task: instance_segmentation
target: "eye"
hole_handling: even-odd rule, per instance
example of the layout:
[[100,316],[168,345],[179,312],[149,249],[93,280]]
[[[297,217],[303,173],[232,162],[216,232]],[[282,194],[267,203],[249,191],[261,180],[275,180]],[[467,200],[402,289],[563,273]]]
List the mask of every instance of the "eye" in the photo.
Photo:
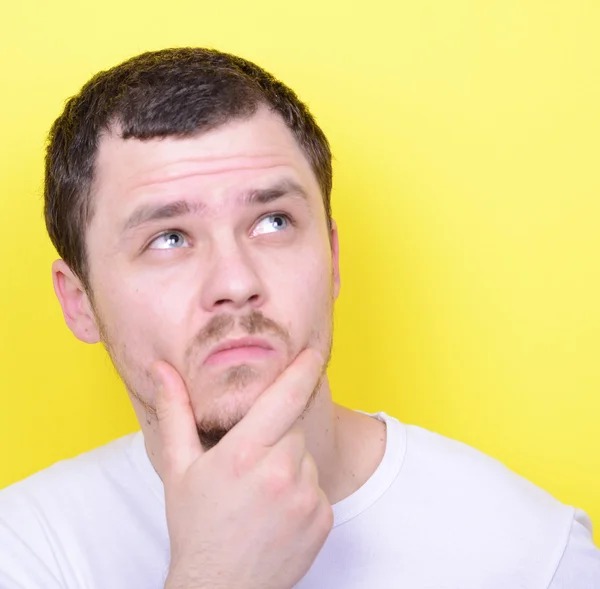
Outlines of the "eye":
[[178,231],[169,231],[160,235],[156,238],[148,245],[148,249],[160,249],[164,250],[171,249],[178,249],[184,247],[189,247],[186,243],[184,235]]
[[260,220],[258,224],[254,227],[253,235],[257,235],[278,232],[288,227],[291,222],[289,217],[284,214],[272,214]]

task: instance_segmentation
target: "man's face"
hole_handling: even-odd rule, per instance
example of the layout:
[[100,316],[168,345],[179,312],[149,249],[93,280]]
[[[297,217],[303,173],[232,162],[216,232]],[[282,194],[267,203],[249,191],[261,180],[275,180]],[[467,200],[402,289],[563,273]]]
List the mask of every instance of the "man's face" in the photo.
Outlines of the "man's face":
[[[121,140],[116,132],[101,138],[92,193],[94,214],[87,236],[91,288],[97,321],[105,344],[132,397],[152,414],[154,406],[154,387],[148,369],[155,360],[166,360],[178,370],[187,386],[205,444],[215,441],[244,415],[256,399],[306,346],[315,346],[327,359],[331,348],[333,302],[338,293],[337,233],[329,233],[320,190],[312,169],[289,129],[278,116],[262,108],[250,119],[232,122],[190,139]],[[216,348],[234,340],[251,337],[250,346],[216,352]]]

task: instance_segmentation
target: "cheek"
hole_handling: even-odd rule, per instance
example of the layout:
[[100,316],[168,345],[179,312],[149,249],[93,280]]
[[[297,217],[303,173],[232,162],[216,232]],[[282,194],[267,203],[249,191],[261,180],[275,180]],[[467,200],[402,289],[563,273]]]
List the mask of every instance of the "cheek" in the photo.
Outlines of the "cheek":
[[183,346],[187,333],[183,331],[188,323],[186,315],[187,305],[179,294],[181,290],[174,287],[157,288],[156,285],[148,286],[137,283],[120,281],[117,286],[99,293],[98,306],[111,344],[118,345],[121,351],[126,351],[130,360],[143,359],[145,365],[158,356],[169,358]]
[[293,325],[291,333],[300,333],[307,337],[326,328],[331,314],[332,294],[332,285],[331,268],[327,260],[317,260],[312,264],[307,265],[302,269],[296,269],[287,275],[287,280],[283,281],[281,287],[283,292],[279,293],[280,299],[285,306],[285,315]]

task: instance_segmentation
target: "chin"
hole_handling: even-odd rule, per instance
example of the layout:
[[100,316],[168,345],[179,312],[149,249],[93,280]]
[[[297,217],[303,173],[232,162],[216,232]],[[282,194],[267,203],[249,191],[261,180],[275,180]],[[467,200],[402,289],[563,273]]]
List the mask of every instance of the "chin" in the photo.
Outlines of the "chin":
[[197,427],[199,438],[205,451],[215,446],[236,424],[240,422],[249,411],[260,395],[265,391],[269,384],[259,378],[243,385],[236,383],[236,387],[214,392],[214,396],[209,404],[205,405],[197,414],[202,417],[197,422]]
[[202,387],[194,387],[196,393],[192,395],[194,408],[202,418],[203,423],[221,424],[222,427],[232,427],[248,412],[256,400],[276,379],[279,374],[273,369],[269,370],[246,364],[226,368],[215,377],[203,382]]

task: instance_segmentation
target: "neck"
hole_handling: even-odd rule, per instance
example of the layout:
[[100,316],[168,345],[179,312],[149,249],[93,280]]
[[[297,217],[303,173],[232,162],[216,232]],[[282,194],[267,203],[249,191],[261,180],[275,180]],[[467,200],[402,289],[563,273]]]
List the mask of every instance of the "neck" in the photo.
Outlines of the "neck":
[[311,407],[299,420],[298,424],[303,430],[305,437],[306,449],[312,457],[317,468],[319,485],[331,502],[333,497],[337,496],[343,474],[343,457],[345,448],[342,442],[342,431],[343,427],[338,410],[339,406],[333,403],[328,377],[325,377]]

